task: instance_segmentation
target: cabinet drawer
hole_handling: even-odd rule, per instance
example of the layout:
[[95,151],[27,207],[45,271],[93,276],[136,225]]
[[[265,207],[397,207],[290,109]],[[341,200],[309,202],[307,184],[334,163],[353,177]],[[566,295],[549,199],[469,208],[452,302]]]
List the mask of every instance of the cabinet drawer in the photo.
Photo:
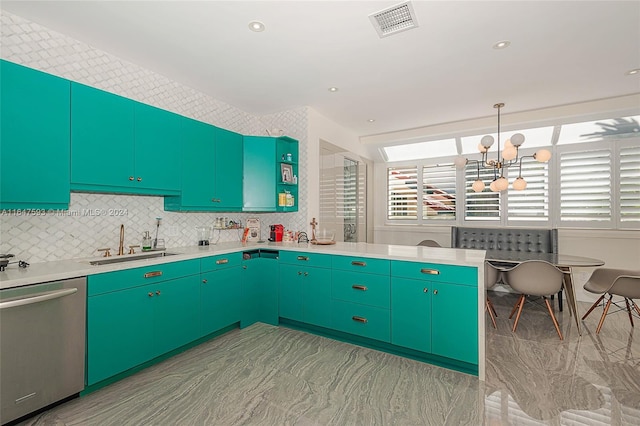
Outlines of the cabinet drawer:
[[331,268],[331,255],[312,253],[307,252],[287,251],[282,250],[279,255],[280,263],[293,264],[315,267],[320,267]]
[[338,269],[348,271],[352,271],[375,274],[389,275],[390,269],[390,260],[368,258],[341,256],[333,256],[332,261],[332,265],[333,269]]
[[332,271],[332,298],[335,299],[388,309],[390,308],[390,276],[367,274],[344,271]]
[[237,252],[235,253],[231,253],[220,255],[213,256],[200,259],[200,271],[205,272],[214,271],[220,269],[239,266],[241,265],[242,257],[242,253]]
[[154,265],[113,272],[91,275],[88,278],[88,296],[91,296],[134,287],[173,279],[200,273],[200,259],[194,259],[178,262]]
[[455,283],[477,287],[477,268],[471,267],[428,263],[415,262],[391,261],[391,275],[397,277],[426,280],[430,281]]
[[337,330],[381,341],[390,342],[390,311],[387,309],[334,300],[332,302],[332,327]]

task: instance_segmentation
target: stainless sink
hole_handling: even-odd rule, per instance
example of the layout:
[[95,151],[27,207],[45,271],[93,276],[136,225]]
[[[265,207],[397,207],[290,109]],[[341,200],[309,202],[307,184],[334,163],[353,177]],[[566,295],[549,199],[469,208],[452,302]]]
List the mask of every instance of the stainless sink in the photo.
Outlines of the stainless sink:
[[170,256],[176,255],[178,253],[171,253],[163,251],[158,251],[154,252],[150,252],[137,254],[118,256],[114,256],[103,258],[96,260],[91,260],[87,262],[91,265],[103,265],[117,263],[148,259]]

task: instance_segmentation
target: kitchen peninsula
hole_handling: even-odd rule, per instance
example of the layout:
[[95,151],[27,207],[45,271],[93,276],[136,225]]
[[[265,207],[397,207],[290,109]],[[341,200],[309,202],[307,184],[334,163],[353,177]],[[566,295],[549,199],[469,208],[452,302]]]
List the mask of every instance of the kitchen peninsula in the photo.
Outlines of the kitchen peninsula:
[[[180,351],[239,326],[246,327],[256,322],[291,327],[477,375],[481,381],[485,377],[484,282],[484,251],[472,250],[359,243],[339,243],[328,246],[288,243],[268,243],[256,244],[223,243],[206,247],[185,247],[169,250],[170,256],[97,265],[89,263],[104,258],[76,259],[35,264],[26,269],[8,269],[0,274],[0,290],[78,277],[87,277],[87,360],[85,392],[99,388]],[[130,330],[148,330],[154,326],[162,329],[162,336],[156,331],[147,352],[134,349],[137,357],[129,354],[130,345],[145,343]],[[143,315],[145,303],[157,304],[149,310],[150,324],[135,324]],[[131,304],[134,296],[140,306]]]

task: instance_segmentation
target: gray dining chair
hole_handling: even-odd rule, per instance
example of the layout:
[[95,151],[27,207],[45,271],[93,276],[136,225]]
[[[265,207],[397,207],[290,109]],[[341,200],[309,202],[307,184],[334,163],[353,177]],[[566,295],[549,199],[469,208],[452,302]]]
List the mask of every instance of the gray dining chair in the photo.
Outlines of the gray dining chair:
[[538,260],[532,260],[523,262],[504,272],[506,282],[516,291],[521,294],[518,300],[514,306],[509,317],[511,319],[517,309],[517,313],[512,330],[516,331],[523,307],[526,301],[526,296],[539,296],[543,298],[560,340],[563,340],[563,336],[552,308],[549,302],[549,297],[559,291],[563,284],[563,272],[553,265],[547,262]]
[[595,333],[599,334],[612,303],[613,296],[620,296],[624,298],[630,322],[632,327],[634,326],[633,319],[632,306],[640,316],[640,309],[634,300],[640,298],[640,270],[630,270],[606,268],[599,268],[594,271],[589,279],[584,285],[584,289],[592,293],[601,295],[598,299],[585,314],[582,318],[583,321],[603,300],[608,293],[609,297],[604,309]]
[[417,246],[438,247],[441,247],[441,245],[437,242],[433,240],[424,240],[417,244]]
[[[489,262],[485,262],[485,289],[489,290],[495,286],[500,280],[501,274],[501,270],[494,267]],[[486,309],[490,316],[493,326],[497,329],[496,321],[495,319],[498,315],[491,301],[487,294],[486,303]]]

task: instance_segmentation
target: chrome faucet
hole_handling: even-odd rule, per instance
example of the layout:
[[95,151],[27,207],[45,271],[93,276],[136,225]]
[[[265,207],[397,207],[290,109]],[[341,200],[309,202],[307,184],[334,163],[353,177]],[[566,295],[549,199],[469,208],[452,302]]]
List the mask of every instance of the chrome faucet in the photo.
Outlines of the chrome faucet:
[[124,224],[121,224],[120,231],[120,237],[119,244],[118,255],[124,255]]

